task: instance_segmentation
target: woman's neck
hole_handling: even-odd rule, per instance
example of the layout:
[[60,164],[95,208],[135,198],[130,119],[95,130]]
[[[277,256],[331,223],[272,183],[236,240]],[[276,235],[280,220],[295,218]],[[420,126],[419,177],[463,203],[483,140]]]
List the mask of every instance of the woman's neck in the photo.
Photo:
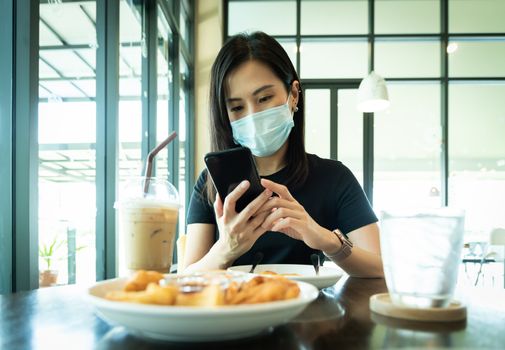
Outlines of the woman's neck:
[[254,157],[259,175],[262,176],[267,176],[275,173],[285,167],[286,163],[286,157],[288,146],[288,141],[286,141],[282,147],[278,151],[272,155],[267,157]]

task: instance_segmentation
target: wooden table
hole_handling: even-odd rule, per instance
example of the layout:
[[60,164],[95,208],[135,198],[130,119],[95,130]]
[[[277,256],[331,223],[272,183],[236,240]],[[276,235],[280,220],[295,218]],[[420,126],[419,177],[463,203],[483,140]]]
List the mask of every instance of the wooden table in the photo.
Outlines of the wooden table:
[[387,290],[383,279],[368,279],[342,278],[334,287],[328,288],[293,322],[252,338],[228,342],[205,344],[177,343],[160,343],[135,337],[121,327],[113,327],[95,316],[91,307],[82,299],[83,289],[76,286],[64,286],[14,294],[0,297],[0,348],[12,350],[19,349],[211,349],[328,349],[425,348],[505,349],[505,291],[475,289],[471,287],[464,289],[462,295],[468,306],[468,322],[453,324],[435,324],[410,322],[384,318],[371,313],[369,309],[369,296]]

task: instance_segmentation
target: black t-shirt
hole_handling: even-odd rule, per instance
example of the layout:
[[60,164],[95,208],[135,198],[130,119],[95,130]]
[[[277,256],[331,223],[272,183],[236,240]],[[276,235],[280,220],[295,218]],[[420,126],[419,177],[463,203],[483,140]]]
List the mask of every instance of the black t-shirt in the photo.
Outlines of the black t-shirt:
[[[315,155],[308,154],[309,172],[305,184],[296,189],[288,188],[293,197],[304,207],[306,211],[320,226],[333,230],[337,228],[345,234],[361,227],[378,221],[362,189],[351,171],[339,161],[322,159]],[[310,258],[311,254],[320,252],[309,247],[302,241],[291,238],[281,233],[269,231],[260,237],[249,251],[235,261],[232,265],[242,265],[251,264],[254,256],[258,252],[264,253],[263,264],[311,264]],[[213,206],[208,203],[205,185],[208,171],[204,170],[200,175],[194,188],[190,201],[187,218],[187,225],[197,223],[216,224],[215,241],[219,235],[217,228]],[[288,176],[286,167],[278,172],[263,178],[285,185]]]

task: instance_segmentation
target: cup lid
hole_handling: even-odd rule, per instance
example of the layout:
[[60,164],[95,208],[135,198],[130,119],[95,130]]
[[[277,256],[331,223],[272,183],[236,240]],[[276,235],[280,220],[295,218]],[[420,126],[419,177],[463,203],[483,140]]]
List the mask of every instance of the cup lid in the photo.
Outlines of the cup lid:
[[165,207],[167,206],[181,208],[177,189],[166,179],[158,177],[147,178],[143,177],[129,178],[121,187],[120,195],[114,205],[114,208],[127,207],[137,207],[140,205],[145,206],[146,203],[154,207]]

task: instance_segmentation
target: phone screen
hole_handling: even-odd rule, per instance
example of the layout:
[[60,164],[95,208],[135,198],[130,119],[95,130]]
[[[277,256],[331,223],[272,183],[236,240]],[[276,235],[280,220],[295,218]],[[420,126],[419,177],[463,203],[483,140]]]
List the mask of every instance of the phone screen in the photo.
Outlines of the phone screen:
[[245,208],[249,203],[262,193],[264,189],[260,182],[260,178],[257,172],[250,150],[244,147],[240,147],[223,151],[210,153],[206,155],[204,159],[209,173],[219,195],[223,201],[229,193],[235,189],[244,179],[250,181],[250,186],[246,192],[237,201],[235,210],[239,212]]

